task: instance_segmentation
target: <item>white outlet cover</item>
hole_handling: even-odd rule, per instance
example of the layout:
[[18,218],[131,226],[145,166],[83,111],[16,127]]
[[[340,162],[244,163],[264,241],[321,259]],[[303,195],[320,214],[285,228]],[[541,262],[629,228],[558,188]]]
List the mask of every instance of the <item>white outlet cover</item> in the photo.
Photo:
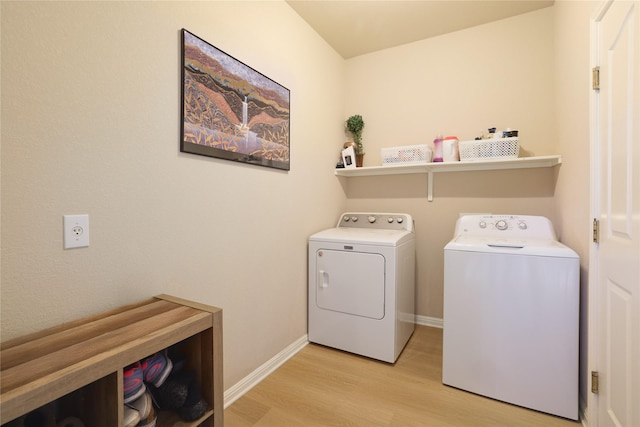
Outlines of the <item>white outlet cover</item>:
[[87,247],[89,246],[89,218],[87,214],[82,215],[63,215],[63,227],[64,249]]

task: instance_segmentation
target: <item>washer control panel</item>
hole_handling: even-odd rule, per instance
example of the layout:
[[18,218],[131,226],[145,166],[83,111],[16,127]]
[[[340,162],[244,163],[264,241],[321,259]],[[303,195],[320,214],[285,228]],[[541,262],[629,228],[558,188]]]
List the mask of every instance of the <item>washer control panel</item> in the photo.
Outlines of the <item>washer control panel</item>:
[[470,236],[501,237],[505,238],[512,237],[523,237],[541,239],[556,239],[555,232],[551,223],[547,218],[540,216],[514,215],[464,215],[459,218],[456,224],[455,236]]
[[411,215],[404,213],[365,213],[357,212],[355,213],[346,213],[342,214],[337,226],[339,228],[358,228],[379,229],[400,230],[413,231],[413,221]]

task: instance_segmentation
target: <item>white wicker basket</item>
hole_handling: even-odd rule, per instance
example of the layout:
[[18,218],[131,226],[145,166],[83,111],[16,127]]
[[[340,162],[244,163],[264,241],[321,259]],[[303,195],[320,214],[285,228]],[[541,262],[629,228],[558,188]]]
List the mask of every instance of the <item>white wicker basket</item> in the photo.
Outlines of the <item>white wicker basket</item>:
[[519,153],[519,141],[518,137],[511,137],[507,138],[499,138],[479,140],[463,141],[459,142],[460,161],[472,161],[487,160],[499,158],[517,158]]
[[381,151],[382,165],[387,166],[401,164],[429,163],[432,159],[432,151],[425,143],[420,145],[404,146],[386,148],[382,148]]

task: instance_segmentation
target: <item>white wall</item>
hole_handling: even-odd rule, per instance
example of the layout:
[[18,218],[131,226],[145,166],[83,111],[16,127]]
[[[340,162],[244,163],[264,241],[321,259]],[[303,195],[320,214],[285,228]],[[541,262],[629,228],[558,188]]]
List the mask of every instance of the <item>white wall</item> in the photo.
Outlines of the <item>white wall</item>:
[[[164,292],[224,308],[225,386],[231,386],[306,332],[307,237],[312,233],[331,226],[344,207],[345,195],[333,174],[337,151],[328,141],[341,141],[344,62],[285,2],[1,2],[2,84],[2,278],[1,291],[2,341]],[[180,153],[180,32],[183,27],[291,90],[291,172]],[[62,215],[89,213],[91,246],[84,249],[62,250]]]
[[[366,152],[365,165],[381,165],[380,148],[418,144],[431,144],[436,134],[456,135],[462,140],[472,139],[491,126],[520,130],[521,156],[557,154],[555,107],[553,16],[552,7],[461,31],[349,59],[346,70],[345,115],[361,113],[365,121],[363,137]],[[434,201],[426,202],[427,180],[426,175],[349,178],[341,181],[349,198],[347,206],[352,210],[406,212],[412,214],[416,224],[418,277],[417,314],[441,320],[443,293],[443,248],[451,238],[459,213],[479,213],[544,215],[555,221],[554,198],[555,182],[562,169],[531,169],[527,170],[435,174],[434,182]]]

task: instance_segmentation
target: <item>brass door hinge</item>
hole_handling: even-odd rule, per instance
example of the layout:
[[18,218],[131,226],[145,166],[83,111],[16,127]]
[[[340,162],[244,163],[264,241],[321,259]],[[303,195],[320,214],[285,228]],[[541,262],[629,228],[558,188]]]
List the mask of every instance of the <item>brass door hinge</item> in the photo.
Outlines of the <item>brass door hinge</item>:
[[599,224],[600,224],[598,219],[593,219],[593,242],[595,243],[599,243],[600,232],[599,231]]
[[600,90],[600,70],[599,66],[597,66],[592,69],[592,89],[595,90]]
[[595,394],[598,394],[599,390],[599,373],[596,371],[592,371],[591,374],[591,392]]

